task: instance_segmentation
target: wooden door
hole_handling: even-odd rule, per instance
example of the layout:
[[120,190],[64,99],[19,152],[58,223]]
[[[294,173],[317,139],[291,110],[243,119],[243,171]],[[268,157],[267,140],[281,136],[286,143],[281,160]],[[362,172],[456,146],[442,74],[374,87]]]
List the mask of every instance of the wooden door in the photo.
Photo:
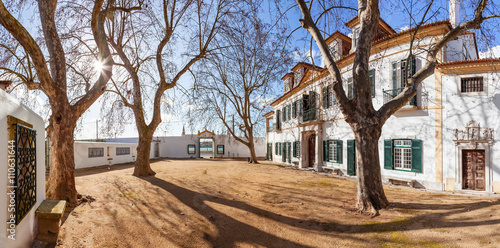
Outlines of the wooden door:
[[462,158],[463,180],[463,189],[475,190],[484,191],[485,189],[485,150],[462,150]]
[[309,167],[313,167],[315,163],[315,136],[317,135],[313,134],[309,137],[308,143],[309,153],[309,161],[308,165]]

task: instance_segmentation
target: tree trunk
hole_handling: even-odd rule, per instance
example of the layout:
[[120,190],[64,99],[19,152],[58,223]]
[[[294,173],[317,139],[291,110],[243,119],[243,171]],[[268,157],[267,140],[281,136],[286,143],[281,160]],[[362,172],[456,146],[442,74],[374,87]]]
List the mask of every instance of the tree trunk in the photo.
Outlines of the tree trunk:
[[77,204],[77,193],[75,185],[74,173],[75,169],[74,154],[74,129],[76,125],[76,121],[63,117],[59,114],[53,115],[50,118],[50,124],[47,130],[48,135],[50,138],[50,169],[49,176],[46,187],[46,193],[47,199],[61,200],[65,200],[71,204]]
[[258,163],[258,161],[256,155],[255,148],[253,140],[251,141],[250,141],[249,145],[250,157],[249,163],[259,164]]
[[378,145],[378,141],[381,133],[381,128],[377,127],[371,127],[367,128],[363,128],[355,132],[355,139],[357,174],[357,203],[356,207],[358,211],[365,212],[370,212],[377,215],[379,209],[385,208],[388,204],[388,201],[385,195],[381,178],[381,174]]
[[137,148],[137,158],[135,164],[133,175],[136,176],[149,176],[157,174],[151,169],[150,162],[150,157],[151,143],[154,135],[139,131],[139,140]]

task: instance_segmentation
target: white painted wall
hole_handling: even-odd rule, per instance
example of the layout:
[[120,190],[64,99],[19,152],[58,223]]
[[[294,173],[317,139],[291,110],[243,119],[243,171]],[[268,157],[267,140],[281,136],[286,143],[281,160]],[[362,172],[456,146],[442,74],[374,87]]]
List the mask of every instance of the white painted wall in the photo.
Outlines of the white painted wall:
[[[134,162],[136,158],[137,150],[137,145],[130,143],[123,143],[101,142],[89,142],[75,141],[74,145],[75,157],[75,168],[78,169],[107,165],[119,164],[123,163]],[[89,148],[104,148],[104,157],[93,157],[89,158]],[[116,155],[116,147],[129,147],[131,153],[127,155]]]
[[[456,166],[455,156],[456,154],[456,148],[453,141],[454,137],[454,129],[464,130],[467,123],[472,120],[478,122],[481,128],[493,128],[495,141],[492,146],[490,160],[492,164],[493,172],[493,181],[500,181],[500,145],[497,140],[500,139],[500,89],[498,85],[500,78],[499,72],[492,72],[488,73],[466,74],[456,74],[444,75],[442,79],[443,85],[443,100],[446,104],[443,110],[444,127],[443,134],[443,141],[444,178],[455,178]],[[474,77],[476,76],[483,76],[485,89],[485,93],[461,93],[460,90],[461,77]]]
[[[45,198],[45,153],[44,149],[45,131],[45,127],[43,119],[17,100],[2,90],[0,90],[0,104],[3,106],[0,109],[0,144],[0,176],[0,207],[0,223],[2,223],[0,229],[0,247],[21,248],[30,247],[32,242],[36,236],[37,232],[37,222],[35,216],[35,211],[40,204]],[[7,116],[8,114],[31,124],[37,132],[36,141],[36,203],[35,205],[16,228],[15,240],[8,239],[6,231],[7,229],[7,191],[7,143],[8,139],[7,126]]]
[[[178,158],[195,158],[199,157],[199,143],[197,135],[186,135],[182,136],[175,136],[161,137],[160,149],[161,157]],[[187,146],[195,144],[196,150],[196,154],[188,154]]]

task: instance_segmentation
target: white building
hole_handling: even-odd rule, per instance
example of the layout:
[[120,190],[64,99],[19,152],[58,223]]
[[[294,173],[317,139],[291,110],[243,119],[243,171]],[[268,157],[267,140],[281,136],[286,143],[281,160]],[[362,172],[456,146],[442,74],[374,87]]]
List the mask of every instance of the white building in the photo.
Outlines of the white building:
[[34,212],[45,198],[45,165],[44,154],[45,125],[42,118],[4,91],[0,89],[0,130],[0,172],[0,223],[0,247],[18,248],[30,247],[37,234],[37,219]]
[[[485,192],[500,192],[500,144],[494,140],[500,136],[500,95],[498,70],[500,63],[499,59],[479,59],[474,32],[466,32],[448,44],[439,54],[441,62],[436,68],[435,73],[422,82],[415,97],[385,123],[379,143],[380,162],[383,180],[387,182],[392,180],[412,182],[417,187],[439,190],[473,190]],[[323,68],[299,62],[284,78],[284,94],[272,103],[273,111],[266,113],[268,157],[275,162],[288,164],[303,168],[313,168],[318,171],[329,170],[342,175],[356,176],[354,134],[338,108],[331,86],[330,74]],[[450,21],[435,22],[421,26],[413,46],[413,57],[408,59],[411,39],[414,29],[396,33],[384,20],[379,20],[379,30],[372,46],[369,66],[374,109],[378,108],[398,94],[405,85],[405,75],[414,73],[424,65],[427,48],[451,29],[455,22],[453,16]],[[331,35],[326,41],[342,75],[346,94],[352,99],[352,69],[357,35],[360,25],[356,17],[345,24],[353,30],[353,39],[338,32]]]
[[[154,138],[151,147],[150,158],[243,158],[250,157],[249,149],[230,135],[224,134],[217,134],[206,130],[196,134],[186,134],[183,132],[181,136],[159,136]],[[136,158],[138,138],[114,138],[105,140],[108,142],[91,142],[75,141],[75,166],[77,169],[107,165],[134,162]],[[258,138],[254,138],[255,151],[257,156],[263,158],[266,154],[266,149],[265,138],[262,137]]]

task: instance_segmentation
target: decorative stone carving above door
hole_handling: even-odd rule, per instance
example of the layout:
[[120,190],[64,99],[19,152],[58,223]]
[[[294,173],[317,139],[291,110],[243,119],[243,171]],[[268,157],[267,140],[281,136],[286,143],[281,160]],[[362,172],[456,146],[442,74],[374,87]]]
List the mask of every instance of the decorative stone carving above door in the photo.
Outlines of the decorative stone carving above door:
[[493,142],[494,138],[493,135],[494,131],[493,128],[481,128],[479,123],[474,121],[469,121],[466,126],[464,130],[454,129],[454,141],[457,142],[470,141],[474,141]]

